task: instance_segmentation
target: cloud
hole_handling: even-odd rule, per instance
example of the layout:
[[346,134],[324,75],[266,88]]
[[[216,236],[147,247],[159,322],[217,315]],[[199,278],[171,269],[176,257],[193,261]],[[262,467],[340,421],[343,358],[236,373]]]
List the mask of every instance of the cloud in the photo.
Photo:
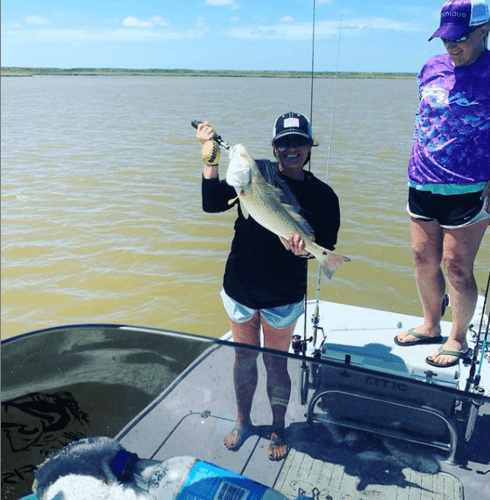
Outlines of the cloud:
[[156,26],[170,26],[170,23],[160,16],[154,16],[146,20],[142,20],[133,16],[128,16],[123,19],[122,24],[124,27],[135,28],[150,28]]
[[172,28],[159,29],[143,28],[135,28],[125,27],[117,29],[94,29],[90,28],[58,29],[16,30],[6,30],[2,31],[2,42],[12,42],[59,43],[82,44],[94,42],[100,43],[105,42],[115,43],[124,42],[144,43],[171,40],[202,39],[209,30],[202,28],[183,30],[179,30]]
[[233,27],[228,30],[224,33],[232,38],[241,39],[283,39],[302,40],[311,37],[311,25],[303,24],[285,24],[266,26],[255,26]]
[[225,7],[234,10],[241,8],[241,5],[235,0],[206,0],[206,5],[213,7]]
[[285,23],[290,23],[294,22],[294,18],[292,16],[286,15],[280,19],[280,22]]
[[127,17],[122,20],[122,25],[126,27],[135,28],[142,28],[151,27],[153,26],[151,22],[139,20],[138,18],[130,16]]
[[203,16],[199,16],[201,17],[198,17],[195,24],[197,27],[204,28],[208,26],[207,19]]
[[342,24],[342,32],[352,35],[357,35],[369,32],[369,33],[376,32],[417,32],[422,31],[426,28],[423,24],[415,22],[398,21],[398,20],[381,17],[376,18],[356,18],[344,20]]
[[49,24],[49,20],[37,15],[28,15],[30,16],[26,16],[25,21],[26,24],[37,25],[42,25]]
[[[232,27],[226,31],[226,35],[239,39],[270,39],[303,40],[311,38],[312,30],[311,23],[301,22],[296,23],[288,21],[286,22],[284,17],[281,21],[285,24]],[[342,36],[359,36],[376,32],[418,32],[424,30],[424,26],[420,24],[379,17],[380,18],[355,18],[343,20],[342,25]],[[338,21],[321,21],[316,23],[315,32],[315,36],[318,38],[338,37],[340,25]]]

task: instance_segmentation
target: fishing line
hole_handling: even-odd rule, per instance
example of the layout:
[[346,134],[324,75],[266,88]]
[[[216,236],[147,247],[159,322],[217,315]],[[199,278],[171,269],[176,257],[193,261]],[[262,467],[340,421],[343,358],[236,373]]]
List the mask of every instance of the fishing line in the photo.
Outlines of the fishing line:
[[[332,141],[335,117],[337,82],[340,54],[340,45],[342,32],[343,12],[343,0],[341,4],[337,52],[332,101],[332,115],[330,127],[327,156],[326,184],[328,183],[330,169]],[[312,40],[312,59],[311,80],[310,103],[310,123],[313,124],[313,116],[314,76],[315,45],[316,5],[316,1],[313,0],[313,17]],[[314,349],[316,345],[319,318],[319,308],[321,281],[322,272],[321,265],[318,265],[318,271],[315,310],[312,319],[313,325],[313,337],[312,339]],[[305,315],[304,338],[306,341],[306,315],[307,293],[305,296]],[[311,160],[310,158],[309,170],[311,171]]]
[[[489,307],[485,336],[482,345],[480,345],[483,323],[489,295],[490,285],[490,272],[489,274],[485,294],[478,334],[476,339],[472,357],[470,371],[466,384],[465,391],[469,390],[471,385],[476,388],[479,384],[481,375],[481,370],[485,354],[487,343],[490,324],[490,309]],[[481,358],[478,364],[478,352],[479,348],[481,353]],[[476,365],[479,364],[478,372],[475,378]]]
[[[475,385],[478,386],[480,381],[482,367],[486,349],[490,325],[490,309],[489,307],[485,336],[482,344],[480,348],[481,350],[481,356],[478,370],[477,375],[475,381]],[[482,329],[485,312],[487,305],[488,298],[490,286],[490,272],[489,274],[486,290],[479,330],[478,336],[477,343],[475,347],[475,351],[476,351],[480,341],[480,337]]]
[[[315,37],[316,15],[316,0],[313,0],[312,5],[312,46],[311,69],[310,98],[310,118],[309,116],[311,127],[313,123],[313,113],[314,91],[314,74],[315,52]],[[304,299],[304,307],[305,311],[304,316],[304,326],[303,339],[305,343],[307,339],[307,311],[308,289],[308,261],[306,261],[306,291]],[[310,152],[310,159],[308,167],[308,171],[311,171],[312,158]],[[314,337],[316,337],[316,331],[314,327]],[[314,316],[314,318],[319,316],[318,315]]]
[[[315,52],[315,37],[316,15],[316,0],[313,0],[313,7],[312,30],[312,50],[311,73],[310,97],[310,123],[313,124],[313,107],[314,85],[314,74]],[[311,170],[311,161],[309,169]]]
[[341,7],[339,28],[339,32],[337,48],[336,68],[335,72],[334,83],[333,96],[332,113],[332,117],[330,126],[329,141],[327,159],[327,163],[326,182],[328,183],[330,167],[331,158],[331,154],[332,140],[335,118],[336,95],[337,87],[337,81],[338,71],[340,56],[340,46],[342,30],[343,14],[343,0],[342,0]]

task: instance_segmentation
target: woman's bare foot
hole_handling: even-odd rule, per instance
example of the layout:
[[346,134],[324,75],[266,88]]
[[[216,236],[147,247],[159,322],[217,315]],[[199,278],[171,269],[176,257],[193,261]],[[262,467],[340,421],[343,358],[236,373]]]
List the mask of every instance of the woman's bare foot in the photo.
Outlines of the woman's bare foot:
[[248,424],[242,426],[236,425],[231,432],[224,437],[224,446],[231,451],[237,451],[248,438],[249,437],[254,434],[254,428],[252,424]]
[[280,431],[279,430],[271,432],[270,443],[267,451],[267,455],[270,460],[277,461],[284,459],[287,455],[288,451],[288,447],[286,441],[284,431],[282,430]]

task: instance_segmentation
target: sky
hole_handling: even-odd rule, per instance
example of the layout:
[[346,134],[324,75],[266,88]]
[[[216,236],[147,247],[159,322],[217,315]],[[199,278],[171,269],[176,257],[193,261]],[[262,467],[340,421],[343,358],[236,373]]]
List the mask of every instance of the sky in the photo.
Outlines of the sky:
[[[333,71],[418,72],[425,61],[432,55],[445,52],[440,39],[427,40],[438,27],[442,0],[248,0],[64,0],[1,0],[1,65],[21,67],[165,69],[311,71],[313,60],[315,71]],[[314,58],[312,58],[313,10],[315,2]]]

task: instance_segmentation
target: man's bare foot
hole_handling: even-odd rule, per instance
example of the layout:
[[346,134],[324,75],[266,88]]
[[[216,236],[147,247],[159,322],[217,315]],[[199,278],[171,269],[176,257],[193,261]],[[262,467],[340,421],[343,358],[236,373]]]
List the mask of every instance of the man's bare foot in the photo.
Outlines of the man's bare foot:
[[267,451],[267,455],[270,460],[277,461],[284,459],[287,455],[288,451],[288,447],[285,438],[284,431],[278,431],[280,430],[271,432],[270,443]]
[[249,437],[254,434],[254,428],[252,424],[242,426],[236,425],[231,432],[224,437],[224,445],[231,451],[237,451],[248,438]]

